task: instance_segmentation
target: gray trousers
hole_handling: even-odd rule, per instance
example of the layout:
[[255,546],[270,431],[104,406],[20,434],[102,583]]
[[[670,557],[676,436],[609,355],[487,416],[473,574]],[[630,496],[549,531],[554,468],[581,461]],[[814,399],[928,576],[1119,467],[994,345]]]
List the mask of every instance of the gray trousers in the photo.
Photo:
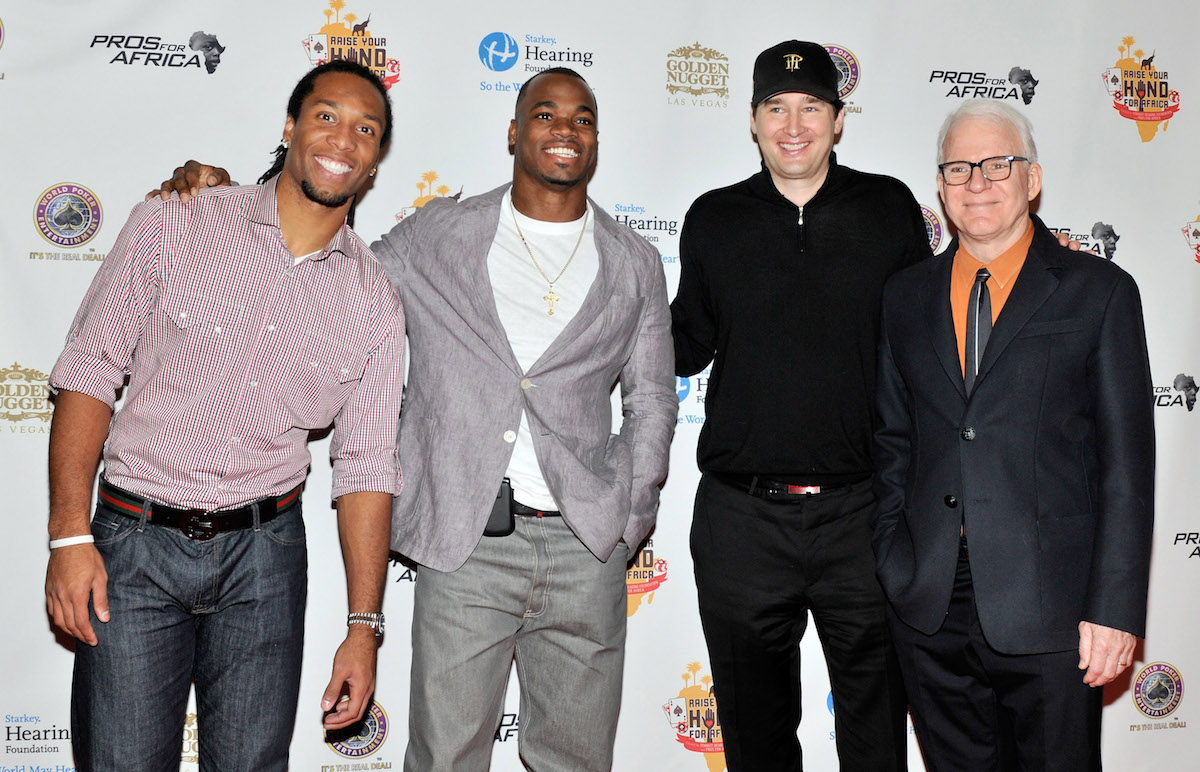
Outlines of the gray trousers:
[[581,544],[561,518],[518,517],[514,533],[505,537],[483,537],[466,564],[452,573],[420,567],[414,596],[413,649],[408,743],[404,767],[407,772],[471,772],[489,769],[494,736],[502,716],[505,690],[514,656],[520,684],[519,749],[524,764],[533,771],[610,770],[621,695],[627,610],[625,572],[631,551],[620,543],[607,562],[601,562]]

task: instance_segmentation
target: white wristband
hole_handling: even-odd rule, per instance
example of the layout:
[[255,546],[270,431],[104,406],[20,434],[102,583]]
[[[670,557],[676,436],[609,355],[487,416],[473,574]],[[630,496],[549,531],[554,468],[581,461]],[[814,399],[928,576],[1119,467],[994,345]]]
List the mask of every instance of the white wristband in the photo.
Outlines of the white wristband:
[[75,545],[93,543],[95,538],[92,534],[83,535],[50,540],[49,547],[52,550],[63,547],[71,546]]

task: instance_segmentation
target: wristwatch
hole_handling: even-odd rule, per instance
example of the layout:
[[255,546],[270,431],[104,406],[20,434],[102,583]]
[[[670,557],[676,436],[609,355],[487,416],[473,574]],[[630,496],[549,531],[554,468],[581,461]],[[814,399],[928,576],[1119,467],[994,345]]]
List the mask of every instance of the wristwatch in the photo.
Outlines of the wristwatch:
[[375,612],[353,612],[348,614],[347,619],[347,626],[355,624],[365,625],[373,629],[377,638],[382,637],[384,633],[385,625],[385,617],[383,613]]

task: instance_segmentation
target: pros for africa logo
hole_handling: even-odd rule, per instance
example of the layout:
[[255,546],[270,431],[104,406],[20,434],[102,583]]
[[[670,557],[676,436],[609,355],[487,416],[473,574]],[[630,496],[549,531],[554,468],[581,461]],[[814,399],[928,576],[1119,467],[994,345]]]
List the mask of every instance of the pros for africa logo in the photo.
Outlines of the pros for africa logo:
[[626,573],[627,599],[627,617],[632,617],[644,602],[648,605],[653,603],[655,592],[667,579],[667,562],[664,558],[656,556],[653,546],[653,540],[649,540],[636,557],[634,562]]
[[943,243],[945,232],[944,227],[939,217],[935,211],[928,206],[920,205],[927,236],[932,252],[937,253]]
[[[1169,664],[1162,662],[1155,662],[1147,665],[1139,671],[1133,682],[1132,689],[1132,698],[1138,710],[1148,717],[1157,719],[1167,717],[1179,707],[1183,696],[1183,680],[1178,670]],[[1150,725],[1159,728],[1165,728],[1169,725]]]
[[356,759],[371,755],[380,749],[387,737],[389,727],[387,715],[377,702],[372,702],[361,723],[358,732],[348,737],[338,735],[338,739],[330,739],[326,744],[333,750],[344,757]]
[[1155,64],[1157,53],[1155,48],[1148,56],[1142,48],[1135,48],[1136,42],[1132,36],[1125,36],[1118,47],[1119,59],[1103,73],[1105,87],[1112,98],[1112,107],[1124,118],[1135,121],[1142,142],[1150,142],[1156,135],[1160,126],[1166,131],[1169,121],[1180,108],[1180,93],[1169,86],[1167,70],[1160,70]]
[[360,21],[360,17],[354,13],[341,14],[347,5],[346,0],[328,0],[328,7],[323,11],[327,23],[316,33],[308,35],[302,42],[305,53],[312,65],[316,66],[332,60],[342,59],[367,66],[389,89],[400,79],[400,63],[396,58],[388,56],[386,37],[374,36],[369,28],[371,14]]
[[73,183],[61,183],[48,188],[38,197],[34,213],[34,219],[37,229],[46,240],[59,246],[70,247],[82,246],[92,239],[100,229],[103,215],[99,200],[89,188]]
[[700,662],[694,661],[687,665],[685,671],[681,675],[684,685],[676,697],[669,699],[662,707],[666,718],[675,733],[676,741],[689,751],[702,754],[710,772],[721,772],[726,769],[721,728],[716,700],[712,692],[712,677],[708,675],[696,677],[703,668]]

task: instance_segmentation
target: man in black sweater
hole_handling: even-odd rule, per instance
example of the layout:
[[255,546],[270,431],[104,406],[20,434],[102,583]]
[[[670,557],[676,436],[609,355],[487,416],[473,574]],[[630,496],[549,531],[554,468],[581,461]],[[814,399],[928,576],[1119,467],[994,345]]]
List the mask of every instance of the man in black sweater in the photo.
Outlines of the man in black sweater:
[[682,274],[672,309],[677,375],[689,377],[713,362],[697,459],[703,475],[697,494],[691,540],[702,620],[714,679],[729,772],[803,769],[796,731],[800,720],[799,645],[811,610],[825,652],[835,708],[836,741],[842,770],[893,770],[906,768],[905,698],[887,633],[884,597],[875,578],[870,523],[876,504],[871,489],[877,330],[882,287],[890,274],[931,255],[919,206],[906,186],[893,178],[862,173],[837,164],[832,148],[844,118],[836,68],[823,46],[791,40],[763,52],[755,63],[751,121],[765,168],[745,181],[701,195],[686,216],[680,242]]

